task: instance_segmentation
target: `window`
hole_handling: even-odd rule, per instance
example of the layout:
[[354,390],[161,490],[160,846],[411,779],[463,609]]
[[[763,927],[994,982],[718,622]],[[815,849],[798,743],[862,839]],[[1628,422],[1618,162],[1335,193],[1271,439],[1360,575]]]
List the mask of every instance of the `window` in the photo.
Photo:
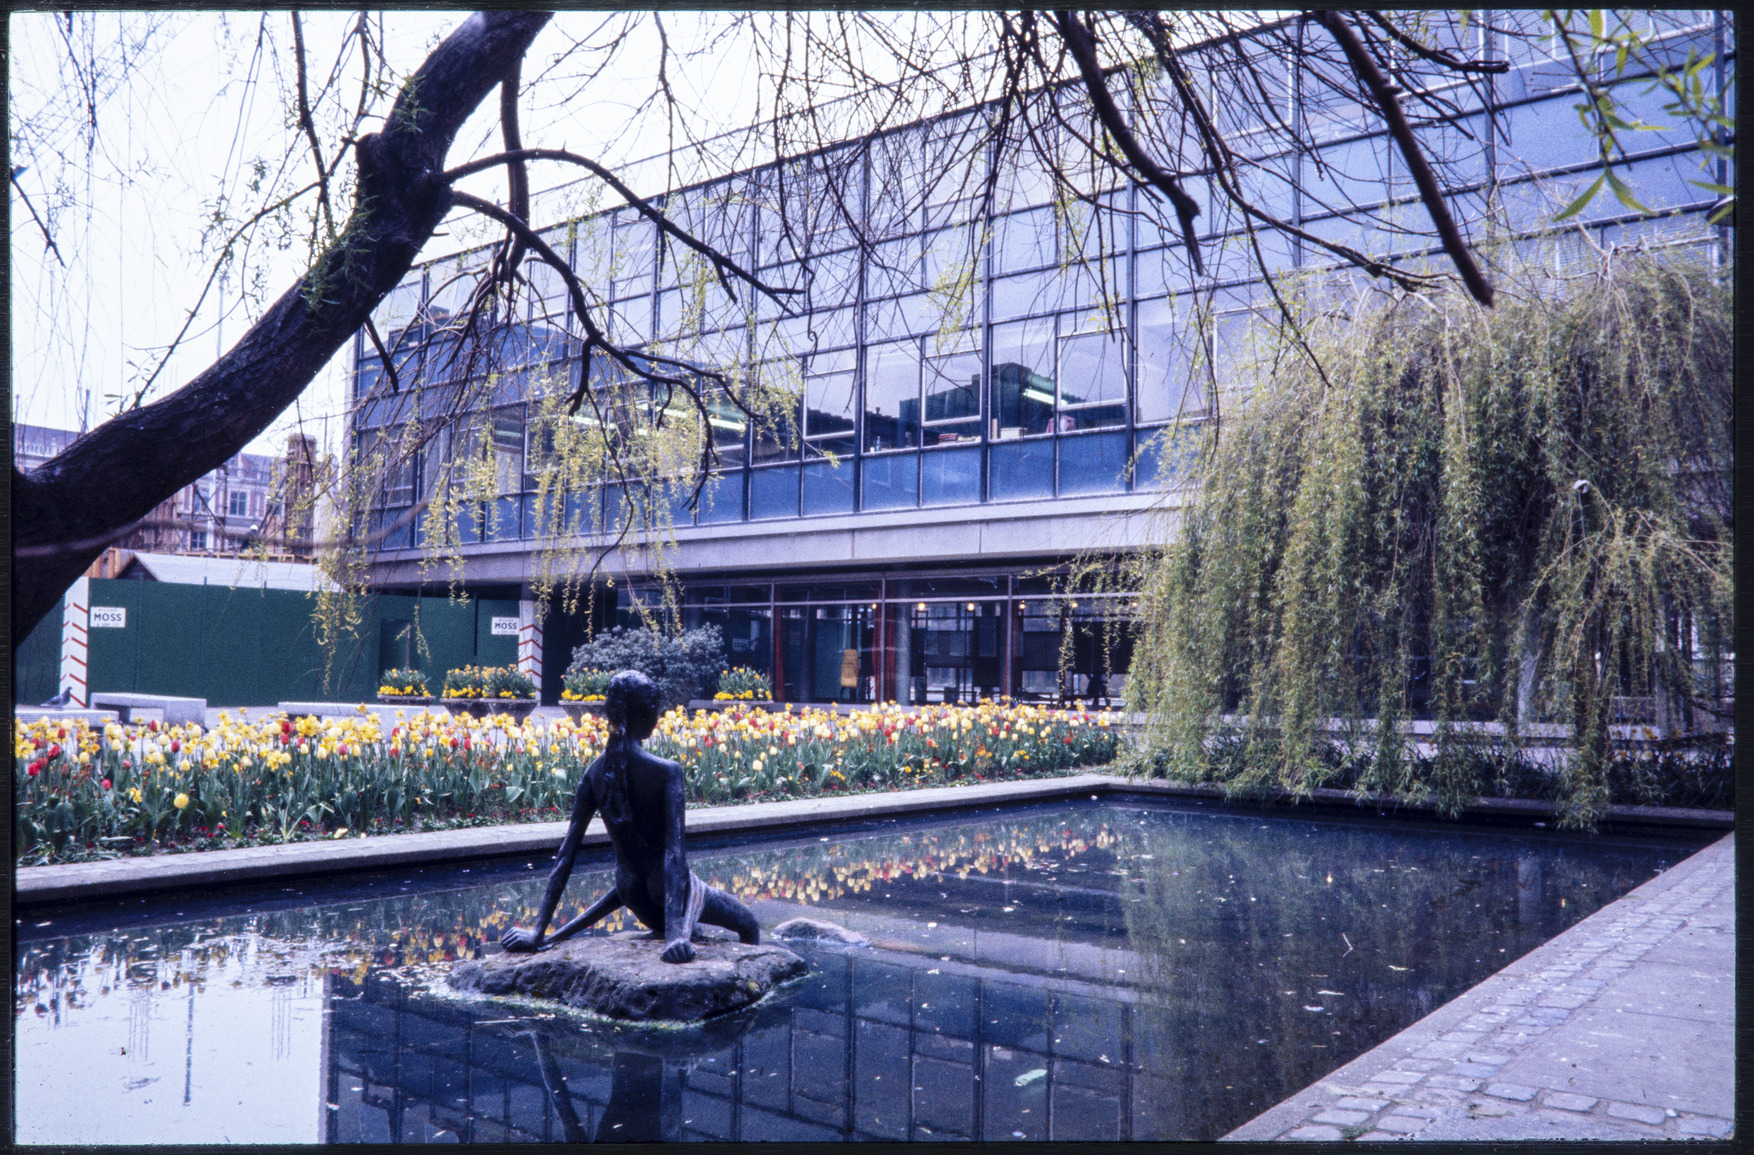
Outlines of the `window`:
[[1061,340],[1057,430],[1063,432],[1125,425],[1127,394],[1123,339],[1114,333],[1086,333],[1066,337]]
[[918,341],[909,339],[870,347],[867,351],[864,414],[864,448],[868,452],[917,447],[920,441],[919,391],[920,387],[920,358]]
[[189,548],[194,551],[204,551],[207,547],[207,534],[205,530],[191,530],[189,536]]
[[843,458],[835,464],[820,460],[803,466],[803,513],[807,516],[848,513],[854,511],[854,497],[853,480],[855,468],[853,460]]
[[611,297],[618,300],[651,291],[654,260],[654,226],[643,217],[630,213],[615,223],[613,237],[614,251],[611,284]]
[[496,492],[502,495],[518,494],[523,488],[523,460],[525,432],[523,406],[514,406],[496,410],[492,417],[492,437]]
[[751,472],[750,485],[750,516],[752,520],[774,518],[797,517],[799,513],[799,472],[797,464],[777,467],[757,469]]
[[1051,208],[1042,208],[1012,215],[999,221],[994,249],[994,273],[1015,272],[1058,264],[1058,252],[1054,213]]
[[749,419],[743,410],[722,390],[708,396],[706,403],[708,430],[719,464],[727,468],[739,468],[744,462]]
[[772,462],[797,460],[799,453],[798,424],[801,401],[802,381],[798,363],[789,360],[772,362],[758,368],[766,386],[769,402],[755,428],[753,463],[758,465]]
[[994,326],[992,348],[992,385],[991,434],[995,441],[1050,432],[1055,402],[1053,355],[1054,321],[1048,319]]
[[865,458],[862,464],[862,509],[867,511],[911,507],[917,505],[919,455],[915,453],[897,453]]
[[249,513],[249,492],[241,490],[232,490],[228,496],[227,514],[231,517],[246,517]]
[[923,440],[926,446],[954,444],[980,440],[980,400],[982,369],[979,353],[961,353],[950,356],[926,358],[923,365],[924,392]]
[[1208,406],[1206,390],[1206,360],[1200,330],[1193,312],[1192,295],[1140,302],[1137,315],[1138,354],[1136,421],[1150,423],[1207,413]]
[[856,404],[855,354],[852,350],[809,356],[804,363],[804,384],[805,394],[804,431],[807,455],[851,455],[856,449],[855,421]]

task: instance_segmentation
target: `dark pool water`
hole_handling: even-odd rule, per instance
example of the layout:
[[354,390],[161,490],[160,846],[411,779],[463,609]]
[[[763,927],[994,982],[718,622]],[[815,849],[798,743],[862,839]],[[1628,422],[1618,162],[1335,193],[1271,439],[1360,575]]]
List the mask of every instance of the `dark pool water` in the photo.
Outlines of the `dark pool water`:
[[[1704,844],[1703,838],[1637,838],[1310,817],[1196,805],[1091,801],[814,832],[756,843],[699,843],[690,852],[697,873],[746,897],[767,927],[806,911],[868,934],[870,948],[803,947],[813,971],[751,1011],[691,1031],[635,1029],[520,1005],[458,999],[420,983],[452,959],[474,955],[539,902],[545,860],[386,874],[342,883],[210,893],[29,916],[17,925],[16,1139],[22,1143],[504,1142],[533,1140],[1198,1139],[1219,1136],[1376,1044]],[[601,858],[574,877],[575,910],[607,884]]]

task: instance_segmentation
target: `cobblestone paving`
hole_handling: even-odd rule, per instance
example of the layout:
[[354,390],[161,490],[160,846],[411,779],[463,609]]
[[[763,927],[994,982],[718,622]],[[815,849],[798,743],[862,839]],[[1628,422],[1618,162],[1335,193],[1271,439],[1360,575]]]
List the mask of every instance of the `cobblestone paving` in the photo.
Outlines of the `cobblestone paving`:
[[1521,1139],[1725,1139],[1732,1135],[1734,868],[1733,839],[1726,837],[1570,929],[1375,1049],[1225,1137],[1250,1140]]

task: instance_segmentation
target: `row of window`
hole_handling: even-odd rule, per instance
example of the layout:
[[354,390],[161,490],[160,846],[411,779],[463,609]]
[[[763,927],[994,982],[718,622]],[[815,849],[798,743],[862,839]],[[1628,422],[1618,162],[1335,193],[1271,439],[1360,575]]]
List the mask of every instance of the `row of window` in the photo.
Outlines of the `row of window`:
[[[1160,481],[1154,427],[1208,415],[1212,392],[1239,386],[1240,346],[1260,294],[1247,238],[1223,237],[1202,244],[1214,289],[1188,293],[1184,249],[1157,229],[1130,188],[1100,196],[1109,213],[1081,204],[1043,205],[1053,188],[1024,164],[1001,172],[1010,205],[1037,203],[975,225],[938,175],[989,161],[957,145],[978,121],[978,111],[673,194],[666,210],[729,254],[760,253],[764,281],[803,288],[801,317],[782,318],[770,298],[748,292],[732,303],[687,255],[679,262],[646,219],[624,208],[548,231],[551,242],[605,298],[610,336],[641,345],[708,367],[739,366],[798,398],[775,430],[756,429],[729,399],[709,400],[711,437],[725,473],[711,481],[701,520],[777,517],[1114,492]],[[1460,187],[1453,206],[1465,223],[1485,214],[1485,185],[1498,181],[1498,201],[1521,228],[1538,227],[1590,172],[1597,146],[1570,108],[1574,93],[1543,97],[1539,59],[1495,81],[1498,105],[1482,114],[1477,91],[1453,93],[1463,107],[1450,121],[1420,127],[1437,162]],[[1297,219],[1312,235],[1378,253],[1430,248],[1428,235],[1393,225],[1396,211],[1420,212],[1387,136],[1333,117],[1309,130],[1323,144],[1314,157],[1266,157],[1251,191],[1269,211]],[[535,532],[516,497],[534,490],[540,431],[524,429],[522,402],[576,385],[566,295],[553,271],[534,267],[533,321],[500,329],[486,364],[496,365],[492,442],[504,515],[480,517],[483,536]],[[466,299],[479,252],[432,264],[394,292],[377,317],[397,351],[400,382],[447,383],[386,398],[376,357],[358,359],[356,425],[377,430],[453,409],[457,378],[482,369],[442,329]],[[1640,135],[1644,158],[1620,170],[1634,196],[1664,211],[1709,204],[1697,142],[1666,132]],[[918,203],[911,223],[865,252],[845,245],[901,203]],[[1325,258],[1318,247],[1271,234],[1257,238],[1269,268]],[[1640,80],[1616,89],[1633,114],[1661,124],[1663,95]],[[1237,226],[1200,177],[1186,182],[1212,235]],[[410,462],[390,484],[389,505],[412,502],[419,470]],[[1581,218],[1598,221],[1625,207],[1603,195]],[[442,437],[425,459],[442,463],[450,453]],[[800,260],[799,236],[819,253]],[[910,170],[912,186],[884,172]]]

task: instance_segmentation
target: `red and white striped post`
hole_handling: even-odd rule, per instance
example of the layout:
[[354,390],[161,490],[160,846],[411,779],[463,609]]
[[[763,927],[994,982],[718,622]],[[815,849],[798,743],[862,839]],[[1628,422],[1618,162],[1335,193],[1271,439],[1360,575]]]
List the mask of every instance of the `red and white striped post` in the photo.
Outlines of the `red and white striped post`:
[[539,688],[542,682],[543,670],[542,664],[543,638],[541,627],[536,615],[536,603],[532,600],[519,600],[518,660],[518,668],[532,678]]
[[68,591],[64,599],[63,630],[61,646],[59,688],[62,693],[70,692],[69,704],[85,708],[88,704],[88,643],[90,596],[90,578],[81,576]]

